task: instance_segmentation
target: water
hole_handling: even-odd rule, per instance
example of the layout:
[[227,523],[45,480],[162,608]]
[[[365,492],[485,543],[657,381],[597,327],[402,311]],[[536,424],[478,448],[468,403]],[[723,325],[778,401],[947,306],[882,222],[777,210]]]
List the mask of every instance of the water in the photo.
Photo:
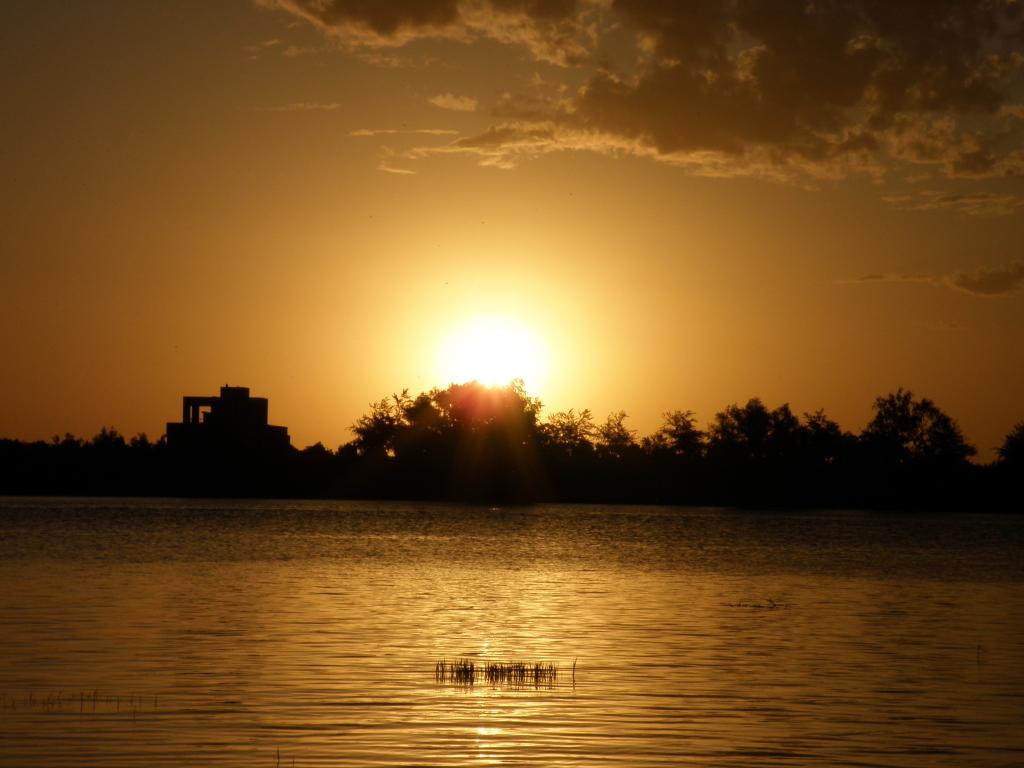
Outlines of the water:
[[[302,766],[381,765],[1024,766],[1024,518],[1008,515],[901,515],[849,512],[745,512],[704,509],[551,506],[501,509],[422,504],[0,499],[0,766]],[[519,687],[438,683],[433,668],[440,658],[544,661],[560,665],[554,684]]]

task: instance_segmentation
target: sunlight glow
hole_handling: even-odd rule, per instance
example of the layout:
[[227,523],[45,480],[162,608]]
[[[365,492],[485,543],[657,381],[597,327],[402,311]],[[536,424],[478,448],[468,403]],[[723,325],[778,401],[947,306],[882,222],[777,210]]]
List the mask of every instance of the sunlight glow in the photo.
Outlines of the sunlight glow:
[[505,385],[517,378],[522,379],[527,390],[536,395],[547,373],[548,357],[546,348],[539,336],[530,329],[507,317],[495,316],[476,317],[454,330],[441,343],[438,358],[439,375],[444,383],[460,383],[475,380],[488,386]]

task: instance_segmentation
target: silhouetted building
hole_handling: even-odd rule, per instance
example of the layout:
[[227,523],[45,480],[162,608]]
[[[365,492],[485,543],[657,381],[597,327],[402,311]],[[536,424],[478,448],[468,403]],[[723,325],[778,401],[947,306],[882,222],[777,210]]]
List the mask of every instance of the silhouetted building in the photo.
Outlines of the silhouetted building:
[[268,425],[268,399],[250,397],[249,388],[225,386],[220,388],[220,396],[185,396],[183,400],[182,423],[167,423],[167,441],[169,450],[191,453],[216,453],[224,455],[267,455],[285,452],[291,447],[287,427]]

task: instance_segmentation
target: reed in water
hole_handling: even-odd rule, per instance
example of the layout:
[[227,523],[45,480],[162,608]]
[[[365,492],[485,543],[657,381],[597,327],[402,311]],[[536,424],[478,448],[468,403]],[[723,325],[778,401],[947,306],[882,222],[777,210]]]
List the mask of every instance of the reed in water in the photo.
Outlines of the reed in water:
[[438,661],[435,666],[435,677],[438,682],[471,686],[478,682],[485,682],[494,686],[526,687],[550,687],[555,684],[558,673],[558,665],[541,662],[507,661],[488,662],[484,661],[478,663],[468,659],[462,658],[451,661],[444,659]]

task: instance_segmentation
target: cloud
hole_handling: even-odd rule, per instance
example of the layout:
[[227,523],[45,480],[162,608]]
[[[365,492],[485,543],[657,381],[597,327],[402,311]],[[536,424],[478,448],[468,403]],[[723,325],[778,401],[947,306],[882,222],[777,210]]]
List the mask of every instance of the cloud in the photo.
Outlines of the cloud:
[[1007,266],[993,267],[985,267],[969,272],[960,272],[949,274],[907,274],[879,273],[867,274],[857,278],[839,282],[850,284],[883,282],[922,283],[950,288],[981,297],[988,297],[1008,295],[1016,292],[1024,287],[1024,262],[1017,261]]
[[310,23],[322,30],[340,38],[351,37],[367,44],[388,45],[401,45],[418,36],[429,36],[432,31],[439,31],[454,25],[458,18],[457,0],[389,0],[385,2],[367,2],[363,0],[256,0],[259,5],[285,11]]
[[970,273],[959,273],[950,277],[948,281],[951,286],[969,293],[982,296],[995,296],[1013,293],[1024,287],[1024,262],[1016,262],[1008,266],[993,268],[982,268]]
[[461,19],[470,35],[492,39],[504,44],[524,47],[536,60],[563,67],[577,66],[590,61],[596,50],[599,17],[603,15],[605,3],[599,0],[468,0],[459,4]]
[[295,58],[323,53],[324,49],[319,47],[309,46],[300,46],[292,44],[287,46],[281,50],[281,56],[288,58]]
[[615,8],[643,37],[648,61],[634,77],[599,71],[588,82],[579,100],[579,112],[587,122],[648,143],[663,157],[704,152],[742,168],[747,158],[768,152],[780,170],[831,172],[844,157],[850,160],[848,170],[872,170],[872,160],[938,164],[951,175],[995,175],[1015,170],[1016,160],[1003,162],[1020,142],[1020,134],[1006,135],[1005,121],[995,119],[1019,77],[1021,62],[1017,52],[994,53],[1021,24],[1017,8],[999,2],[981,3],[941,0],[925,3],[781,3],[770,0],[688,2],[669,10],[657,0],[620,0]]
[[335,102],[295,102],[282,105],[267,107],[257,108],[257,111],[274,112],[305,112],[328,111],[334,111],[340,108],[342,104]]
[[389,0],[378,2],[363,0],[254,0],[261,6],[284,11],[305,20],[344,46],[351,48],[400,47],[418,39],[449,39],[465,41],[486,38],[526,48],[534,58],[563,66],[577,64],[589,57],[593,39],[592,15],[605,4],[602,0]]
[[914,193],[884,196],[883,200],[898,209],[913,211],[951,211],[974,216],[1006,216],[1024,210],[1024,195],[981,191],[965,193],[942,192],[933,190],[925,190]]
[[383,172],[399,175],[416,175],[417,172],[414,170],[396,167],[390,165],[386,162],[383,161],[377,165],[377,169]]
[[369,137],[383,135],[432,135],[436,136],[457,135],[460,131],[449,129],[428,128],[424,129],[359,129],[351,131],[349,135],[355,137]]
[[458,96],[451,93],[444,93],[431,97],[428,101],[433,105],[439,108],[455,111],[464,112],[472,112],[476,110],[478,103],[477,99],[465,96]]
[[846,174],[853,163],[860,163],[858,171],[872,172],[871,159],[839,154],[810,163],[789,162],[786,167],[780,166],[775,156],[768,150],[754,148],[741,159],[715,151],[697,151],[662,153],[641,139],[588,126],[568,116],[549,120],[512,120],[494,124],[478,135],[464,137],[444,146],[417,147],[409,152],[410,158],[444,155],[459,155],[475,158],[480,166],[511,169],[524,162],[547,154],[563,152],[589,152],[613,156],[630,156],[653,159],[686,169],[691,174],[710,177],[756,176],[780,181],[791,178],[798,173],[819,178],[837,178]]
[[271,49],[281,46],[281,40],[274,38],[261,41],[262,42],[244,47],[250,59],[254,60],[258,59],[260,55]]
[[253,45],[246,46],[245,48],[250,60],[258,60],[265,54],[275,52],[282,57],[291,58],[322,53],[327,49],[323,47],[299,46],[292,44],[286,44],[280,39],[274,38],[265,40]]
[[880,283],[921,283],[935,285],[943,285],[946,279],[942,276],[927,274],[874,273],[870,273],[856,278],[837,281],[841,284]]
[[307,21],[347,49],[397,48],[419,38],[448,39],[468,43],[485,38],[525,49],[534,59],[578,70],[570,80],[583,84],[556,98],[525,97],[501,102],[495,125],[451,148],[452,153],[476,154],[484,164],[509,167],[525,157],[558,151],[630,152],[711,175],[753,175],[785,179],[919,173],[923,168],[954,179],[1024,176],[1024,112],[1021,108],[1024,64],[1024,4],[1016,0],[931,0],[917,3],[864,0],[793,2],[758,0],[506,0],[256,0]]
[[616,136],[585,129],[572,129],[554,122],[508,122],[493,126],[480,134],[459,139],[446,145],[414,148],[407,154],[412,159],[431,156],[460,155],[475,158],[481,166],[509,169],[516,167],[524,160],[555,152],[570,151],[588,151],[606,154],[644,154],[644,149],[634,143]]
[[[406,128],[396,129],[385,128],[383,129],[359,129],[350,131],[349,135],[356,138],[377,137],[422,136],[440,136],[447,137],[458,135],[458,131],[449,129],[435,128],[428,128],[410,129]],[[376,169],[389,174],[404,175],[417,175],[417,170],[392,164],[394,160],[407,160],[415,156],[410,152],[400,152],[388,145],[381,145],[380,150],[380,160]]]

